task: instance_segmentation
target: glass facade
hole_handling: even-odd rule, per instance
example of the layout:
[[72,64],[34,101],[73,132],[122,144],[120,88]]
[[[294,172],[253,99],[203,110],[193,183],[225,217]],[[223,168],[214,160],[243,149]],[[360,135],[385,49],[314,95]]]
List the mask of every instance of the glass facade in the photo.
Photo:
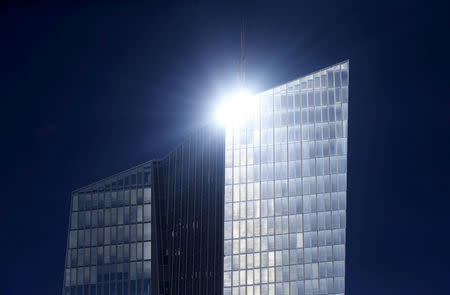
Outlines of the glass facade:
[[134,294],[150,294],[151,284],[151,251],[152,247],[151,236],[152,200],[151,193],[151,161],[144,164],[75,191],[72,194],[70,220],[66,257],[63,294],[69,295]]
[[73,192],[72,198],[63,291],[64,295],[97,295],[202,294],[206,295],[222,293],[223,287],[223,227],[225,132],[224,128],[206,127],[196,132],[164,158],[151,161]]
[[345,294],[345,251],[347,143],[349,66],[347,61],[259,94],[254,110],[244,121],[231,124],[226,128],[224,235],[224,295],[295,294]]
[[243,120],[236,121],[224,127],[208,126],[197,131],[164,158],[148,162],[72,192],[63,291],[63,295],[223,294],[228,295],[293,294],[345,294],[345,248],[349,63],[346,61],[258,94],[252,112]]
[[155,227],[154,248],[155,267],[152,278],[155,294],[197,294],[202,295],[221,294],[223,286],[223,243],[224,165],[224,128],[207,127],[199,130],[163,159],[153,162],[153,198],[155,206],[154,223]]

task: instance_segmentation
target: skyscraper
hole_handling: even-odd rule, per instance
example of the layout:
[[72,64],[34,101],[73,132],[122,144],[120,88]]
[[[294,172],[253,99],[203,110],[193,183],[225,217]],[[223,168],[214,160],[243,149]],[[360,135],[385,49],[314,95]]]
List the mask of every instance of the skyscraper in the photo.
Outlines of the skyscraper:
[[258,94],[254,109],[245,120],[240,120],[227,126],[226,134],[225,173],[224,273],[224,294],[344,294],[345,254],[347,135],[348,101],[348,62],[344,62]]
[[151,214],[152,210],[151,187],[151,175],[152,163],[148,162],[75,191],[72,194],[70,221],[66,255],[64,290],[63,294],[150,294],[152,246]]
[[63,294],[71,295],[132,294],[216,294],[223,291],[223,240],[224,140],[224,128],[212,126],[199,129],[164,158],[150,161],[72,192],[71,209]]
[[344,294],[345,254],[347,134],[349,73],[346,61],[256,95],[251,111],[246,117],[223,126],[210,126],[197,131],[165,158],[151,161],[73,192],[71,210],[63,294],[230,294]]
[[213,126],[200,129],[191,136],[167,156],[160,160],[154,161],[152,198],[154,206],[153,222],[154,226],[153,244],[156,251],[153,257],[155,263],[152,269],[153,289],[154,294],[216,294],[222,290],[223,278],[223,226],[224,154],[224,129]]

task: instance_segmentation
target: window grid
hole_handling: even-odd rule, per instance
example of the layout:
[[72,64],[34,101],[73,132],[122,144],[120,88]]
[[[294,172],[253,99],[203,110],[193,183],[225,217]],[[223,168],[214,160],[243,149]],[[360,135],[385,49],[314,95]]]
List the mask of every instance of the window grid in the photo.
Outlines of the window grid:
[[64,280],[63,294],[112,294],[150,294],[151,258],[151,198],[150,175],[150,163],[148,163],[76,191],[72,194],[71,211]]
[[[346,146],[348,106],[348,63],[341,66],[325,70],[263,93],[259,95],[260,111],[256,118],[260,117],[258,130],[252,129],[253,122],[248,123],[245,129],[238,125],[227,129],[226,150],[226,167],[233,167],[226,178],[225,235],[224,294],[298,294],[344,294],[346,167]],[[285,148],[286,159],[276,152],[278,146]],[[252,194],[258,185],[260,194],[256,200]],[[245,229],[241,225],[243,220],[251,226]],[[255,203],[259,206],[259,214],[255,216]],[[287,172],[280,178],[279,167]],[[243,215],[242,211],[246,206],[252,208]],[[260,134],[259,141],[249,134]],[[264,123],[264,119],[271,121],[271,113],[274,121],[268,124]],[[241,186],[245,186],[246,195],[242,195]],[[250,225],[258,224],[261,228],[257,230]],[[284,120],[282,113],[276,114],[281,109],[286,115]],[[260,260],[255,266],[255,256]],[[338,83],[345,80],[344,84],[339,87]],[[272,98],[272,106],[266,102]],[[273,155],[267,159],[267,151]],[[277,224],[283,228],[277,232]],[[246,155],[247,159],[243,160],[241,155]],[[296,240],[298,234],[302,243]],[[249,149],[254,154],[249,157]],[[246,171],[246,175],[242,177],[242,171]],[[261,245],[255,247],[255,241]],[[256,280],[255,273],[260,277]],[[297,218],[297,224],[292,224]]]

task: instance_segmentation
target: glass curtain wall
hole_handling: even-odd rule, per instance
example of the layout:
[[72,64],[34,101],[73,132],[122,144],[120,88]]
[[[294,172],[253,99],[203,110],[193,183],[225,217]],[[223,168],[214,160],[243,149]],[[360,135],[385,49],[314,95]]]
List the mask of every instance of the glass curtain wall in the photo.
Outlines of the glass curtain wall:
[[159,294],[218,294],[222,293],[223,247],[222,239],[223,235],[224,155],[224,129],[206,127],[199,130],[163,159],[154,161],[154,189],[155,213],[154,217],[155,227],[155,258],[158,262],[153,277],[155,291]]
[[347,155],[348,96],[349,74],[347,61],[259,94],[255,111],[244,122],[227,126],[226,134],[225,173],[224,251],[224,295],[295,294],[344,294]]
[[75,191],[72,193],[69,232],[66,255],[63,295],[100,295],[115,294],[120,295],[131,294],[135,295],[150,294],[151,260],[151,181],[151,162],[144,164]]

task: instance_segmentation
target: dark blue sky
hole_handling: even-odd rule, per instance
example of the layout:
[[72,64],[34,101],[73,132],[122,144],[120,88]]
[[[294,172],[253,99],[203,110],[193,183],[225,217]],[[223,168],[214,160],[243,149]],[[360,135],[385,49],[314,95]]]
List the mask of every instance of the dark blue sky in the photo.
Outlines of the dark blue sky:
[[208,122],[222,92],[236,81],[236,62],[240,53],[240,26],[245,16],[248,43],[247,72],[248,82],[255,91],[264,90],[343,60],[350,59],[350,73],[347,260],[346,287],[348,294],[449,294],[449,159],[449,43],[448,6],[430,1],[269,1],[233,2],[193,1],[186,3],[152,4],[148,1],[122,1],[85,1],[64,5],[43,1],[39,4],[29,1],[0,4],[0,83],[2,107],[2,169],[1,216],[3,257],[2,294],[58,294],[62,286],[70,192],[74,189],[168,152],[190,132]]

